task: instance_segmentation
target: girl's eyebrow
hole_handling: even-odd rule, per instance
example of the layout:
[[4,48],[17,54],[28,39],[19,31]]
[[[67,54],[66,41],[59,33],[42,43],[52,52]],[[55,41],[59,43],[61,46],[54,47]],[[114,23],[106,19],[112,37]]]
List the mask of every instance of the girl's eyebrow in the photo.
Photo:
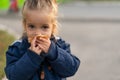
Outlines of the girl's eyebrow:
[[[46,25],[44,26],[49,26],[49,24],[47,23],[43,24],[45,23],[39,25],[42,25],[40,26]],[[34,25],[34,23],[32,23],[28,22],[27,25]]]
[[43,24],[41,25],[45,25],[49,26],[49,24]]

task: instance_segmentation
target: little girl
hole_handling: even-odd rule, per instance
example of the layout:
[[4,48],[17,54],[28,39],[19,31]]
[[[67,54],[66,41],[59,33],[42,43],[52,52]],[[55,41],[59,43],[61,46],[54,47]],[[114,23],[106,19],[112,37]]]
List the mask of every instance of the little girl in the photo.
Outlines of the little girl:
[[[66,80],[66,78],[74,75],[78,69],[79,65],[80,65],[80,61],[78,58],[71,54],[70,47],[70,45],[60,38],[56,37],[57,27],[57,18],[56,20],[57,12],[57,5],[56,0],[26,0],[23,7],[22,12],[23,16],[24,32],[24,33],[21,39],[16,41],[11,45],[10,45],[8,50],[6,53],[7,63],[5,68],[5,72],[8,79],[11,80]],[[39,39],[38,37],[39,35]]]

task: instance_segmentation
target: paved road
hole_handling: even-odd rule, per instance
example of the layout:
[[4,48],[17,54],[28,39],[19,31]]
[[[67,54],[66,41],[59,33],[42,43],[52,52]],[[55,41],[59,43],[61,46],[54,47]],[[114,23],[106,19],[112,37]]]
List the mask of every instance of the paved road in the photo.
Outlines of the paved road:
[[110,19],[120,20],[120,9],[119,11],[120,7],[120,2],[108,2],[110,3],[106,2],[102,3],[102,2],[89,3],[81,2],[72,2],[74,3],[69,3],[65,5],[60,5],[59,10],[59,15],[64,18],[64,17],[69,19],[73,18],[71,19],[80,19],[78,20],[85,19],[105,19],[109,20],[107,19],[112,20]]
[[119,65],[120,59],[120,48],[119,50],[120,44],[120,36],[119,38],[120,30],[120,23],[93,23],[89,22],[81,23],[73,23],[69,22],[67,23],[61,23],[63,24],[62,29],[62,35],[67,41],[71,43],[73,53],[78,56],[81,60],[81,65],[76,75],[71,79],[69,80],[120,80],[120,69],[119,71],[120,63]]
[[[73,54],[74,54],[79,57],[81,61],[81,65],[78,71],[74,77],[67,79],[70,80],[120,80],[120,63],[119,65],[120,59],[120,48],[119,50],[120,44],[120,36],[119,38],[120,30],[120,23],[119,21],[115,22],[102,22],[86,21],[82,21],[82,22],[78,20],[77,21],[71,20],[65,20],[60,22],[62,26],[60,28],[60,34],[64,39],[70,43],[71,43],[71,47]],[[21,25],[22,25],[19,19],[14,19],[0,18],[0,24],[3,24],[9,26],[8,29],[13,30],[18,36],[21,32],[22,33]],[[103,11],[104,13],[104,9],[103,7]],[[114,13],[114,9],[110,9],[113,10]],[[72,10],[74,9],[72,8],[71,8]],[[64,7],[63,9],[65,9]],[[96,13],[98,13],[97,11]],[[116,14],[118,14],[117,12]],[[87,17],[87,14],[86,15]]]
[[20,19],[14,18],[16,19],[8,18],[0,18],[0,24],[2,24],[4,27],[2,27],[0,26],[0,28],[4,29],[5,26],[5,28],[7,31],[11,31],[9,32],[14,35],[18,38],[19,38],[22,33],[22,29],[23,30],[21,26],[22,26],[22,20]]

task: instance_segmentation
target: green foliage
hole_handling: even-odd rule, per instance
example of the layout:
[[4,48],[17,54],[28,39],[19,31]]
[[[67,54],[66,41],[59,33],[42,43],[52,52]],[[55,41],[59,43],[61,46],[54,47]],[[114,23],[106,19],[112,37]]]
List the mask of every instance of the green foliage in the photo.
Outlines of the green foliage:
[[11,41],[12,43],[15,38],[7,33],[8,32],[0,31],[0,80],[2,80],[2,79],[4,76],[5,75],[4,70],[6,60],[5,57],[5,53],[7,49],[9,44],[11,44]]
[[8,9],[10,4],[9,5],[10,1],[9,3],[10,0],[0,0],[0,10],[3,10]]

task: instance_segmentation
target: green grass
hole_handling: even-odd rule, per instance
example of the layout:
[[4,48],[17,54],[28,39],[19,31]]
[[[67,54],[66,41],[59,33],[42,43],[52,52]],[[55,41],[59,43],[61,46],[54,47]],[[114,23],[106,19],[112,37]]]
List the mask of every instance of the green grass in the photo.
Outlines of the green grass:
[[7,33],[8,32],[2,31],[0,29],[0,80],[2,80],[2,79],[4,76],[5,75],[4,71],[5,63],[6,65],[5,53],[7,49],[9,44],[11,44],[11,41],[12,43],[15,38]]

